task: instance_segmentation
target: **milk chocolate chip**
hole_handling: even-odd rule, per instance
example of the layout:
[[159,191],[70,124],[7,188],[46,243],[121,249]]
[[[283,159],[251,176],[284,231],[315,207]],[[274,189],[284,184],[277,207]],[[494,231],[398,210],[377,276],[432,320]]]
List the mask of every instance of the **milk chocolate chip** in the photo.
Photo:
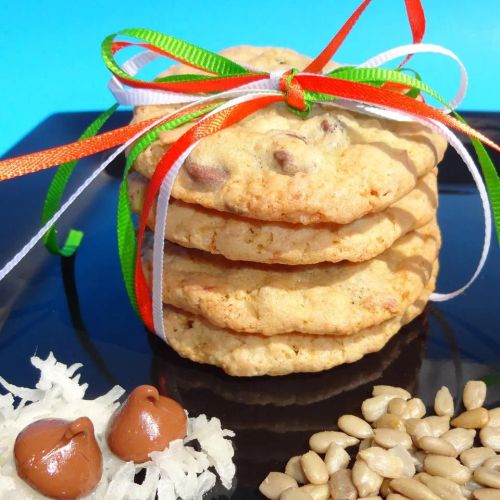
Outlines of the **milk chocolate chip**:
[[305,165],[299,165],[295,160],[294,155],[284,150],[276,150],[273,154],[274,159],[278,165],[280,170],[283,174],[292,176],[300,172],[310,172],[315,168]]
[[230,175],[228,171],[221,165],[206,165],[195,162],[188,157],[183,167],[192,180],[192,181],[207,189],[214,190],[221,188],[227,181]]
[[320,124],[321,128],[324,132],[331,133],[335,132],[338,128],[339,126],[337,122],[332,120],[324,119],[323,119]]
[[281,168],[283,169],[287,164],[291,163],[291,158],[289,154],[286,151],[282,150],[278,150],[274,152],[273,156],[276,161]]
[[126,401],[111,418],[108,429],[107,440],[110,450],[122,460],[140,463],[147,461],[151,452],[164,450],[172,440],[185,438],[187,427],[187,417],[182,407],[174,400],[159,395],[158,391],[154,386],[142,385],[133,390]]
[[72,422],[60,419],[45,419],[34,422],[21,431],[17,437],[14,448],[14,455],[18,476],[41,494],[58,499],[75,499],[90,494],[96,487],[102,477],[102,454],[94,435],[94,428],[92,422],[86,417],[82,417]]

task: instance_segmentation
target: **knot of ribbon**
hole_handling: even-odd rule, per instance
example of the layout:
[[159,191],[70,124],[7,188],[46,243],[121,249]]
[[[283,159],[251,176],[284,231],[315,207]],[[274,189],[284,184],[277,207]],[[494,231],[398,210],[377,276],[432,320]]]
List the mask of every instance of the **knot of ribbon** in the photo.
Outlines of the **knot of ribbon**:
[[[469,126],[455,111],[466,91],[467,75],[463,65],[454,53],[440,46],[422,43],[425,27],[425,17],[420,0],[404,0],[414,43],[391,49],[354,66],[341,66],[323,74],[325,68],[371,1],[364,0],[319,55],[302,70],[294,69],[272,73],[249,69],[227,58],[165,34],[144,29],[127,29],[107,37],[102,44],[103,61],[112,73],[109,87],[117,102],[90,125],[77,142],[11,159],[0,161],[0,181],[40,171],[60,164],[48,192],[42,216],[42,227],[20,251],[0,269],[0,280],[8,274],[39,240],[43,238],[50,252],[65,256],[74,254],[83,235],[73,230],[62,247],[58,244],[55,224],[64,212],[117,155],[128,149],[127,159],[119,192],[117,220],[118,248],[124,281],[130,301],[148,327],[164,338],[162,307],[164,233],[172,185],[184,161],[200,140],[240,121],[262,108],[280,102],[285,102],[294,113],[304,117],[315,104],[345,108],[389,119],[418,122],[444,137],[462,158],[476,183],[483,206],[485,222],[483,250],[475,272],[465,285],[450,293],[431,295],[433,300],[447,300],[460,294],[475,280],[485,263],[491,239],[491,212],[500,239],[500,179],[484,145],[500,152],[500,146]],[[160,160],[146,190],[136,236],[127,195],[127,175],[138,155],[157,139],[160,131],[173,129],[188,123],[194,124],[168,150]],[[457,95],[449,103],[416,74],[410,75],[404,66],[415,53],[430,53],[445,55],[456,61],[462,74]],[[119,104],[134,106],[176,104],[176,110],[158,118],[139,122],[104,133],[98,133]],[[67,183],[79,159],[114,147],[118,147],[62,205],[61,201]],[[139,71],[158,57],[167,57],[194,69],[198,72],[163,76],[150,81],[135,77]],[[147,285],[140,258],[148,217],[157,199],[153,255],[152,293]],[[476,152],[484,180],[469,153],[454,133],[453,129],[469,136]],[[119,52],[134,47],[141,51],[120,65],[115,59]],[[434,107],[415,97],[424,94],[440,103],[441,108]],[[383,64],[402,57],[403,61],[394,69],[382,68]],[[140,42],[116,41],[117,36],[133,37]]]
[[279,82],[280,90],[284,93],[286,102],[293,111],[301,115],[308,113],[310,111],[312,104],[306,101],[304,89],[302,87],[300,83],[295,77],[299,72],[297,68],[292,68],[281,75]]

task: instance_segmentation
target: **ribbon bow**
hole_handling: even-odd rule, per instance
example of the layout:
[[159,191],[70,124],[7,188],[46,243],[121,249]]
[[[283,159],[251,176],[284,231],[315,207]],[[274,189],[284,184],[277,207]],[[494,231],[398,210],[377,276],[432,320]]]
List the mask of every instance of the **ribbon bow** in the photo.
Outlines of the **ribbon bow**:
[[[96,135],[116,108],[117,103],[100,116],[75,143],[0,162],[0,181],[61,165],[49,189],[42,217],[43,226],[21,251],[0,270],[0,280],[15,266],[40,239],[44,238],[48,249],[61,255],[70,255],[76,251],[82,237],[81,233],[72,231],[62,249],[58,245],[54,224],[66,209],[116,156],[130,146],[119,194],[117,225],[119,254],[124,280],[131,303],[139,312],[146,325],[164,337],[162,314],[162,280],[164,235],[170,193],[177,174],[187,156],[202,139],[236,123],[258,110],[275,103],[285,102],[294,114],[307,115],[315,103],[338,106],[391,119],[417,121],[445,137],[463,159],[477,184],[485,215],[485,236],[481,259],[471,279],[460,289],[447,294],[432,294],[432,300],[446,300],[463,292],[475,279],[484,265],[490,244],[491,232],[490,200],[497,232],[500,239],[500,180],[483,144],[500,152],[500,146],[469,126],[454,110],[462,100],[467,86],[466,70],[456,55],[443,47],[421,43],[425,30],[425,18],[420,0],[404,0],[413,37],[413,44],[391,49],[357,66],[340,66],[324,74],[324,69],[372,0],[364,0],[320,54],[303,70],[294,69],[271,73],[247,68],[227,58],[164,34],[144,29],[127,29],[106,38],[102,45],[103,60],[113,75],[109,87],[119,104],[130,105],[169,104],[183,106],[166,116],[133,124],[108,132]],[[194,125],[178,139],[160,160],[147,188],[140,217],[136,244],[126,187],[127,174],[139,154],[157,139],[159,131],[172,129],[194,121]],[[410,75],[404,65],[414,54],[423,52],[439,53],[455,59],[461,71],[461,82],[456,97],[449,103],[423,82],[417,74]],[[90,175],[65,204],[58,208],[67,182],[79,159],[118,146],[117,150]],[[168,57],[203,72],[160,77],[148,82],[134,76],[145,66],[158,57]],[[157,202],[153,256],[153,283],[151,296],[142,268],[140,255],[148,217],[156,198]],[[474,162],[450,128],[469,135],[476,151],[486,184],[486,188]],[[116,54],[132,46],[142,51],[120,65],[115,58]],[[424,92],[444,106],[438,109],[415,97]],[[393,70],[379,67],[385,63],[404,56],[404,60]],[[140,42],[116,41],[117,36],[133,37]]]

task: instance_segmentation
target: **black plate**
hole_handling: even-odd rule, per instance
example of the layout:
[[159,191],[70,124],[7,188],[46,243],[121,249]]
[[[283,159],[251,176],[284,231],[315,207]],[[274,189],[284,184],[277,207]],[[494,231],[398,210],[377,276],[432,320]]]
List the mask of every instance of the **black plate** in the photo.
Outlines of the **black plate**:
[[[381,352],[367,356],[360,362],[321,373],[271,378],[237,379],[226,376],[220,370],[183,361],[157,338],[146,331],[129,306],[121,281],[115,238],[115,215],[120,161],[104,173],[64,218],[61,228],[76,227],[85,231],[84,242],[76,258],[60,259],[48,254],[42,246],[37,247],[0,285],[0,374],[13,383],[27,386],[35,383],[36,374],[28,362],[33,352],[45,358],[51,350],[64,363],[83,362],[82,379],[90,383],[89,396],[95,397],[117,383],[129,390],[140,384],[151,383],[176,398],[193,414],[203,413],[220,417],[224,425],[236,431],[237,484],[230,494],[234,499],[258,497],[256,488],[268,471],[281,469],[288,458],[305,450],[308,436],[315,431],[333,427],[339,414],[358,412],[361,401],[369,395],[372,384],[379,383],[400,385],[420,394],[429,405],[436,390],[445,383],[458,399],[464,380],[500,373],[500,339],[498,294],[500,279],[500,254],[496,238],[482,276],[466,293],[450,302],[429,305],[423,314],[396,336]],[[440,203],[439,216],[444,242],[437,290],[449,291],[463,284],[473,270],[479,256],[483,230],[482,214],[478,195],[464,166],[451,150],[440,168]],[[49,171],[0,184],[0,260],[2,264],[21,247],[38,228],[43,199],[52,175]],[[12,156],[73,140],[97,114],[93,113],[65,113],[50,116],[5,156]],[[480,128],[496,141],[500,141],[500,113],[465,113],[471,124]],[[95,166],[96,158],[82,162],[77,170],[76,182]],[[494,385],[489,390],[488,405],[500,402],[500,386]],[[115,126],[129,121],[129,113],[118,112],[110,125]],[[494,161],[500,165],[499,154]]]

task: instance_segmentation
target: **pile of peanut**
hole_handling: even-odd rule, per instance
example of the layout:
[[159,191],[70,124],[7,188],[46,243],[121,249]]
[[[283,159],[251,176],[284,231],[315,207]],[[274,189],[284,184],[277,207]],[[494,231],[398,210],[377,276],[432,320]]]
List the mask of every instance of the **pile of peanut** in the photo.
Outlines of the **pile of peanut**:
[[[435,396],[434,405],[435,415],[426,416],[426,408],[421,399],[412,397],[409,392],[401,388],[389,386],[374,386],[372,397],[362,402],[361,411],[364,419],[353,415],[343,415],[337,420],[339,431],[324,431],[312,435],[309,441],[310,451],[300,456],[291,457],[284,472],[271,472],[260,485],[259,490],[267,498],[273,500],[353,500],[360,498],[371,500],[386,498],[390,500],[412,499],[417,500],[463,499],[474,498],[479,500],[500,499],[500,434],[500,407],[489,410],[483,407],[486,397],[486,384],[481,381],[468,381],[463,392],[464,411],[454,418],[454,401],[447,387],[442,387]],[[346,448],[358,446],[353,465]]]

